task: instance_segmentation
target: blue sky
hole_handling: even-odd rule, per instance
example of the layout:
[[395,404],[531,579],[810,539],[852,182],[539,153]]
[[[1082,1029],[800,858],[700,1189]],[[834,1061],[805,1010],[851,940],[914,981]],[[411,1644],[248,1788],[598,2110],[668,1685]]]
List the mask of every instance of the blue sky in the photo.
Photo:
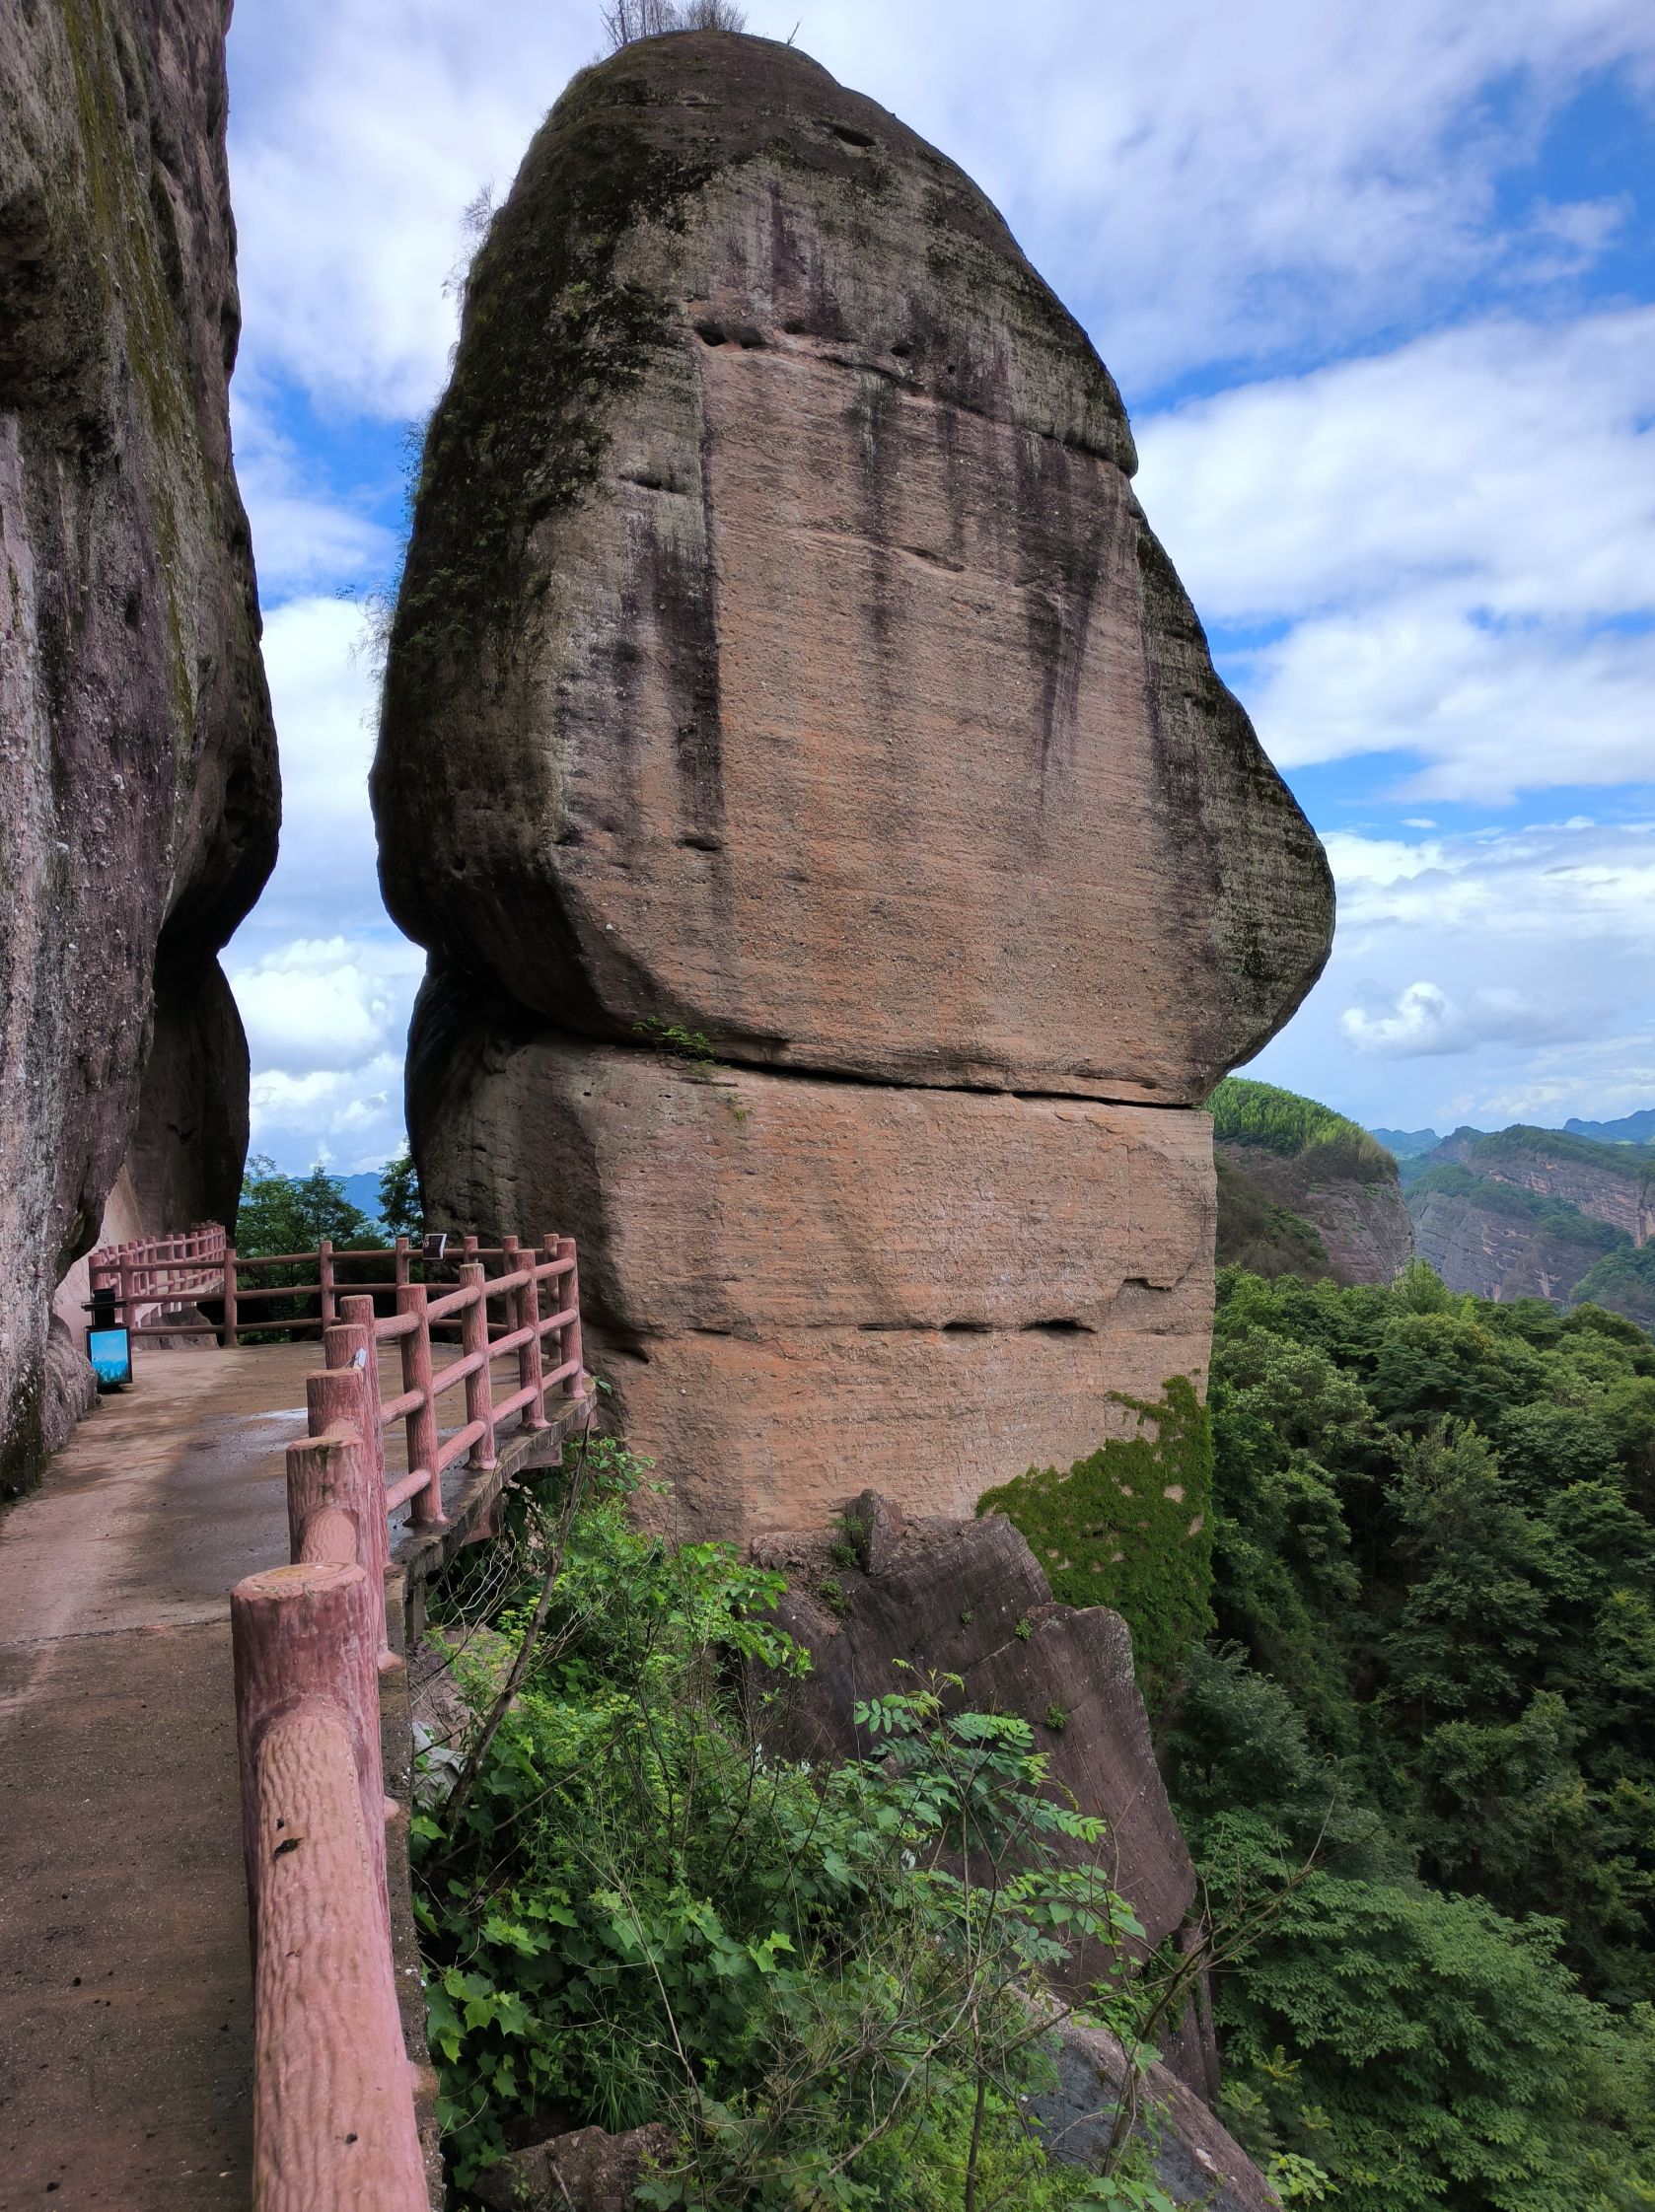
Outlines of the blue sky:
[[[1655,0],[1103,0],[749,1],[750,29],[787,37],[930,137],[979,179],[1118,377],[1140,441],[1139,491],[1206,621],[1218,661],[1329,846],[1341,892],[1338,942],[1323,983],[1252,1071],[1394,1127],[1613,1116],[1655,1098]],[[409,442],[446,379],[468,205],[485,185],[501,196],[543,110],[600,42],[596,0],[239,0],[231,37],[231,150],[245,324],[233,400],[240,475],[252,522],[286,791],[282,861],[226,958],[252,1044],[254,1143],[290,1168],[374,1166],[399,1143],[401,1040],[422,962],[379,904],[364,780],[372,748],[374,595],[395,572]]]

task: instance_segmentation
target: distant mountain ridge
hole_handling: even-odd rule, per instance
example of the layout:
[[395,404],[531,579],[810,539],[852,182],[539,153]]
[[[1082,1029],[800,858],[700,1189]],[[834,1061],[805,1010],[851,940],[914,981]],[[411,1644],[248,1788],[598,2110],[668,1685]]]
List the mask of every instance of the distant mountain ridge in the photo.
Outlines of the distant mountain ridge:
[[1433,1150],[1441,1140],[1436,1130],[1429,1128],[1413,1131],[1391,1129],[1375,1126],[1368,1132],[1401,1162]]
[[1463,1127],[1403,1164],[1402,1177],[1418,1251],[1453,1289],[1499,1301],[1535,1296],[1565,1308],[1593,1302],[1655,1329],[1655,1148],[1619,1133],[1607,1139],[1580,1134],[1580,1127],[1634,1131],[1646,1117],[1632,1114],[1622,1121],[1556,1130],[1519,1124],[1493,1133]]
[[1655,1144],[1655,1106],[1637,1110],[1617,1120],[1597,1122],[1571,1118],[1563,1124],[1566,1133],[1605,1143]]

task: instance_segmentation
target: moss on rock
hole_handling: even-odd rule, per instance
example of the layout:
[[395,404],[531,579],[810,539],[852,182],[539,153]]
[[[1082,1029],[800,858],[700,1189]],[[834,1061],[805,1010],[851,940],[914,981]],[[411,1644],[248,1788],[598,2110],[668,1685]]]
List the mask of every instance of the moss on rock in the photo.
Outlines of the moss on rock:
[[1108,1605],[1122,1615],[1131,1632],[1136,1670],[1150,1703],[1169,1687],[1187,1650],[1210,1630],[1212,1444],[1208,1414],[1187,1378],[1172,1377],[1158,1402],[1111,1393],[1112,1399],[1137,1416],[1138,1435],[1108,1441],[1066,1470],[1035,1468],[979,1498],[977,1514],[1004,1513],[1025,1536],[1059,1602],[1077,1606]]

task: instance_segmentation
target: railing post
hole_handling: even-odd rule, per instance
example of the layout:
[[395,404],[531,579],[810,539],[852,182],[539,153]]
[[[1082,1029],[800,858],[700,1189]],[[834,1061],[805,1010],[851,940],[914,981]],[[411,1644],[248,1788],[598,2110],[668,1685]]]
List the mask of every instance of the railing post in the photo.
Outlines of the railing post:
[[492,1381],[488,1356],[489,1347],[485,1269],[475,1260],[463,1262],[459,1270],[461,1284],[475,1292],[471,1302],[461,1311],[462,1356],[480,1355],[478,1366],[467,1376],[465,1385],[468,1425],[478,1420],[483,1424],[482,1436],[469,1453],[469,1465],[480,1470],[492,1469],[496,1464],[495,1440],[492,1407]]
[[543,1369],[539,1325],[540,1318],[539,1286],[533,1274],[539,1254],[532,1249],[519,1255],[530,1277],[514,1301],[517,1327],[527,1327],[530,1333],[519,1354],[519,1389],[532,1389],[534,1394],[525,1405],[520,1426],[525,1432],[538,1433],[550,1426],[544,1411]]
[[[395,1241],[394,1257],[394,1280],[396,1288],[400,1289],[408,1284],[410,1279],[410,1251],[408,1239],[403,1235],[398,1235]],[[403,1310],[398,1306],[397,1311]]]
[[254,2053],[252,2200],[258,2212],[422,2211],[427,2202],[420,2145],[397,2005],[388,1910],[375,1638],[367,1631],[375,1595],[359,1566],[294,1565],[245,1579],[232,1594],[231,1606],[246,1860],[254,1943]]
[[131,1331],[135,1327],[134,1272],[122,1247],[122,1256],[118,1262],[119,1297],[117,1310],[122,1323]]
[[397,1312],[416,1316],[416,1327],[399,1338],[403,1391],[419,1391],[420,1401],[406,1416],[405,1430],[409,1472],[424,1466],[431,1474],[430,1484],[409,1501],[409,1525],[418,1529],[446,1525],[441,1498],[430,1331],[426,1312],[429,1292],[424,1284],[404,1283],[396,1292]]
[[235,1247],[227,1242],[224,1252],[222,1344],[224,1348],[238,1348],[237,1256]]
[[[297,1560],[303,1532],[303,1511],[335,1505],[351,1515],[358,1536],[352,1555],[382,1593],[389,1558],[388,1521],[377,1454],[368,1439],[374,1415],[365,1370],[346,1363],[307,1377],[308,1456],[304,1457],[300,1476],[300,1510],[296,1514],[295,1455],[307,1455],[307,1443],[288,1448],[288,1494],[292,1555]],[[386,1648],[387,1638],[381,1625],[381,1648]],[[351,1332],[335,1329],[329,1339]],[[347,1450],[340,1440],[352,1439]],[[318,1448],[330,1447],[324,1456]]]
[[[271,1720],[305,1701],[322,1698],[338,1707],[348,1728],[377,1900],[388,1938],[389,1913],[384,1845],[385,1800],[380,1729],[377,1607],[368,1576],[354,1563],[297,1564],[250,1575],[231,1594],[231,1618],[238,1714],[245,1838],[251,1845],[254,1832],[255,1778],[252,1767],[260,1737]],[[249,1855],[249,1900],[255,1919],[260,1909],[265,1869]]]
[[324,1357],[327,1368],[359,1367],[363,1375],[369,1426],[365,1433],[375,1478],[383,1491],[385,1483],[385,1456],[382,1396],[373,1296],[367,1293],[346,1296],[339,1301],[340,1322],[324,1336]]
[[321,1321],[324,1332],[336,1320],[333,1247],[330,1240],[324,1239],[319,1241],[319,1285]]
[[561,1333],[559,1349],[559,1364],[572,1359],[575,1368],[564,1384],[565,1394],[577,1397],[581,1395],[584,1370],[584,1356],[576,1243],[572,1238],[548,1239],[548,1245],[555,1245],[558,1259],[566,1258],[573,1263],[559,1288],[559,1309],[573,1308],[572,1319]]

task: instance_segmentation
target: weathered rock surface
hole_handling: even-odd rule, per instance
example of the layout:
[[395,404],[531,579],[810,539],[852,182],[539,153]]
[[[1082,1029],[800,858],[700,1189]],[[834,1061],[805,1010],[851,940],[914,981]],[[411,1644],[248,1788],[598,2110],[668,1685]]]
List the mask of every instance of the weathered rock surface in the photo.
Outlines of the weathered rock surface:
[[[64,1414],[42,1359],[53,1284],[97,1237],[107,1198],[137,1129],[133,1188],[141,1204],[210,1214],[233,1204],[245,1120],[246,1051],[214,956],[261,887],[274,855],[278,790],[247,527],[231,469],[226,388],[239,322],[225,156],[224,0],[75,0],[74,6],[9,9],[0,21],[0,817],[8,895],[0,919],[0,1046],[7,1109],[0,1116],[0,1383],[6,1397],[0,1491],[28,1480]],[[148,1061],[158,1087],[140,1100]]]
[[[1479,1177],[1525,1191],[1607,1226],[1638,1248],[1655,1238],[1655,1150],[1642,1146],[1602,1144],[1549,1130],[1518,1125],[1480,1138],[1458,1156]],[[1453,1138],[1438,1150],[1442,1157],[1456,1157],[1449,1151]]]
[[[962,1706],[1019,1714],[1034,1724],[1056,1790],[1110,1822],[1109,1880],[1135,1909],[1152,1947],[1183,1926],[1195,1895],[1195,1875],[1155,1762],[1125,1623],[1107,1607],[1074,1608],[1053,1604],[1045,1578],[1022,1534],[1000,1514],[970,1521],[904,1516],[871,1490],[853,1501],[845,1520],[858,1559],[846,1561],[843,1538],[815,1532],[764,1537],[753,1546],[755,1558],[787,1573],[790,1586],[777,1610],[780,1625],[812,1653],[812,1671],[790,1694],[779,1726],[794,1756],[831,1757],[867,1753],[871,1742],[854,1720],[856,1702],[908,1686],[933,1669],[962,1677]],[[1047,1724],[1055,1707],[1065,1716],[1060,1727]],[[1064,1846],[1083,1864],[1084,1846]]]
[[674,2140],[666,2126],[655,2124],[612,2135],[593,2125],[512,2154],[484,2170],[471,2184],[470,2195],[499,2212],[629,2212],[646,2166],[670,2161]]
[[1498,1301],[1536,1297],[1559,1303],[1568,1302],[1574,1287],[1619,1241],[1604,1225],[1563,1207],[1550,1205],[1520,1188],[1480,1177],[1428,1176],[1409,1189],[1408,1200],[1418,1250],[1451,1290]]
[[[1149,2066],[1140,2087],[1135,2132],[1148,2144],[1159,2183],[1177,2205],[1205,2207],[1207,2212],[1277,2212],[1280,2201],[1255,2164],[1195,2093],[1163,2064]],[[1058,2087],[1034,2099],[1031,2109],[1055,2162],[1094,2171],[1108,2148],[1127,2080],[1126,2058],[1117,2040],[1106,2031],[1071,2023],[1060,2030],[1056,2056]]]
[[1066,1464],[1130,1424],[1110,1391],[1156,1398],[1173,1373],[1204,1377],[1210,1320],[1213,1202],[1207,1122],[1195,1112],[805,1079],[539,1035],[510,1013],[428,990],[416,1018],[410,1057],[410,1115],[432,1218],[482,1225],[516,1220],[575,1235],[582,1250],[587,1362],[616,1390],[620,1423],[672,1482],[683,1525],[736,1534],[823,1522],[868,1481],[907,1507],[969,1513],[984,1487],[1055,1458]]
[[445,967],[489,981],[558,1028],[630,1042],[637,1022],[684,1023],[731,1059],[895,1080],[1189,1104],[1286,1019],[1325,959],[1332,905],[1321,849],[1212,668],[1196,618],[1129,490],[1133,445],[1113,380],[971,179],[893,117],[786,46],[713,33],[643,41],[576,79],[536,140],[473,269],[454,380],[433,423],[392,650],[375,791],[390,907]]

